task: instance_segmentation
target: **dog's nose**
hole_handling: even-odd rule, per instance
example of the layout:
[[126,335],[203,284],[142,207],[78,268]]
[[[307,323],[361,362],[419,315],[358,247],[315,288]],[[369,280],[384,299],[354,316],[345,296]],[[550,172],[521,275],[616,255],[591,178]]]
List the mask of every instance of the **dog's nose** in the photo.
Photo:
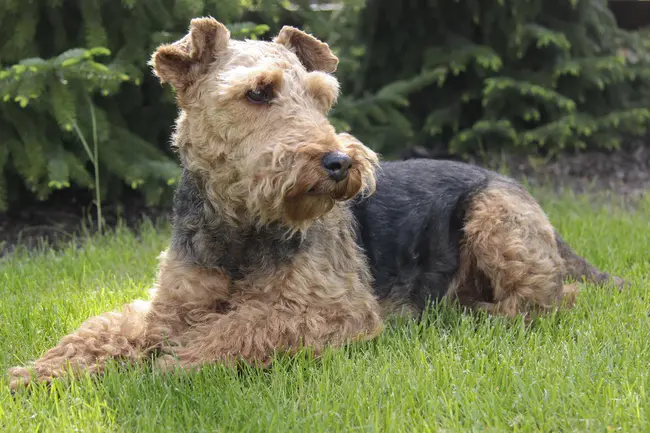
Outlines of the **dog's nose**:
[[332,152],[325,155],[322,160],[322,165],[328,173],[329,177],[334,181],[339,182],[343,180],[347,177],[349,168],[352,164],[352,159],[344,153],[340,152]]

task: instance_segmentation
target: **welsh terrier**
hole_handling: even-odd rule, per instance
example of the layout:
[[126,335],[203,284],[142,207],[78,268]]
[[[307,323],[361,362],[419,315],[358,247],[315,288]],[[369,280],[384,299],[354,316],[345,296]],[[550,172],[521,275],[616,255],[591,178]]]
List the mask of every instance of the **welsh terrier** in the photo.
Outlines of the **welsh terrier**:
[[173,231],[170,247],[161,254],[159,273],[149,301],[136,301],[121,310],[89,319],[30,366],[10,369],[11,387],[15,389],[34,381],[47,381],[70,372],[100,373],[109,359],[152,360],[159,368],[193,368],[216,362],[230,364],[242,361],[266,366],[277,352],[294,353],[303,346],[318,354],[327,346],[339,346],[351,341],[371,339],[382,331],[384,318],[393,314],[420,314],[428,304],[446,296],[465,306],[511,317],[553,310],[575,295],[576,285],[564,285],[564,278],[621,285],[623,281],[593,268],[561,239],[536,201],[515,181],[478,167],[453,161],[413,160],[378,164],[378,156],[349,134],[335,132],[326,116],[339,95],[338,82],[332,75],[339,62],[328,45],[297,29],[285,26],[272,42],[232,40],[226,27],[212,18],[198,18],[191,21],[189,33],[179,41],[159,47],[150,61],[158,78],[174,87],[180,111],[173,139],[183,167],[182,179],[175,193]]

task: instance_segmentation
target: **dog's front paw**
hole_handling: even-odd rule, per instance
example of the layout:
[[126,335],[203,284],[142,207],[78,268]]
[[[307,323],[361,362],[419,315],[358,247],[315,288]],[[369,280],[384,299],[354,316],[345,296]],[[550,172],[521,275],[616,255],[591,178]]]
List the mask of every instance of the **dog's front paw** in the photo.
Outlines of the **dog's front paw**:
[[14,393],[19,390],[27,387],[33,380],[33,372],[29,368],[23,367],[13,367],[8,370],[9,380],[9,386],[12,393]]

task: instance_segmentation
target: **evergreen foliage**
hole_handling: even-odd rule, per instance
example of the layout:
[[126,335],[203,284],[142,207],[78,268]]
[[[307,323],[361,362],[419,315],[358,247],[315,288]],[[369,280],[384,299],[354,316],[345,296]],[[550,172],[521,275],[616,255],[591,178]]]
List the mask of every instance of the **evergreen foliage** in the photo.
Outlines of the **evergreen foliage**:
[[[406,141],[427,147],[437,153],[467,154],[497,149],[521,150],[531,153],[552,153],[588,147],[614,148],[620,145],[622,134],[644,134],[650,122],[650,62],[639,34],[619,30],[605,0],[413,0],[398,2],[390,0],[370,0],[362,15],[360,43],[367,47],[354,94],[359,96],[376,91],[398,80],[415,92],[409,98],[401,117],[383,116],[378,108],[368,114],[385,129],[404,132],[390,137],[382,131],[376,136],[361,137],[378,144],[385,154],[395,153]],[[362,117],[354,127],[363,126],[367,120]]]
[[[0,3],[0,165],[0,212],[24,197],[46,199],[54,190],[71,187],[99,189],[102,195],[117,201],[131,188],[141,191],[151,205],[168,200],[179,173],[178,165],[167,144],[176,112],[170,88],[160,86],[146,64],[156,45],[182,37],[191,18],[208,14],[227,24],[236,38],[272,37],[285,23],[299,26],[328,42],[340,59],[338,77],[342,85],[342,96],[330,116],[338,130],[348,130],[386,157],[394,156],[410,145],[422,145],[439,153],[465,154],[497,149],[550,153],[587,147],[617,147],[623,133],[642,134],[650,122],[650,48],[647,35],[618,30],[604,0],[358,0],[324,1],[341,5],[325,12],[313,7],[315,0],[26,0],[5,0]],[[97,143],[100,184],[95,185],[94,158],[89,147]]]
[[101,194],[118,198],[124,188],[141,189],[149,204],[156,204],[168,196],[179,174],[178,164],[168,150],[169,133],[176,113],[171,92],[158,84],[146,63],[157,44],[177,39],[185,34],[190,18],[209,14],[229,24],[234,37],[257,37],[267,30],[267,26],[237,21],[246,9],[240,0],[154,0],[150,1],[116,0],[4,0],[0,5],[0,158],[0,211],[25,193],[43,201],[53,190],[70,187],[94,188],[92,153],[88,153],[84,141],[92,146],[97,139]]

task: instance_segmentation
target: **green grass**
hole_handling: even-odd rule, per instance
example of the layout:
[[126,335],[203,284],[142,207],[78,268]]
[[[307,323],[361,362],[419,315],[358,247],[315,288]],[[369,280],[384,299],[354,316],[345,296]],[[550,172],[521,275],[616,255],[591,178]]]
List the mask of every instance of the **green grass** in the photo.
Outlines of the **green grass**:
[[[585,287],[574,310],[537,320],[532,328],[523,327],[521,322],[464,314],[444,305],[432,309],[425,324],[412,323],[392,326],[377,340],[326,353],[320,361],[309,360],[306,356],[280,360],[268,371],[251,370],[238,374],[218,366],[193,375],[164,376],[141,367],[120,371],[112,367],[101,380],[84,379],[73,383],[57,382],[50,393],[44,388],[11,397],[4,375],[0,380],[0,432],[134,431],[169,432],[192,431],[270,431],[274,432],[367,431],[398,432],[457,431],[650,432],[650,329],[648,283],[650,272],[650,205],[646,203],[630,213],[613,206],[596,206],[587,199],[567,197],[559,200],[550,196],[542,202],[563,236],[582,254],[601,267],[630,279],[635,285],[623,294],[603,288]],[[139,237],[121,229],[109,236],[92,238],[78,246],[58,251],[16,254],[0,261],[0,369],[33,359],[89,316],[113,309],[135,297],[144,297],[155,276],[156,256],[166,245],[170,230],[147,225]]]

